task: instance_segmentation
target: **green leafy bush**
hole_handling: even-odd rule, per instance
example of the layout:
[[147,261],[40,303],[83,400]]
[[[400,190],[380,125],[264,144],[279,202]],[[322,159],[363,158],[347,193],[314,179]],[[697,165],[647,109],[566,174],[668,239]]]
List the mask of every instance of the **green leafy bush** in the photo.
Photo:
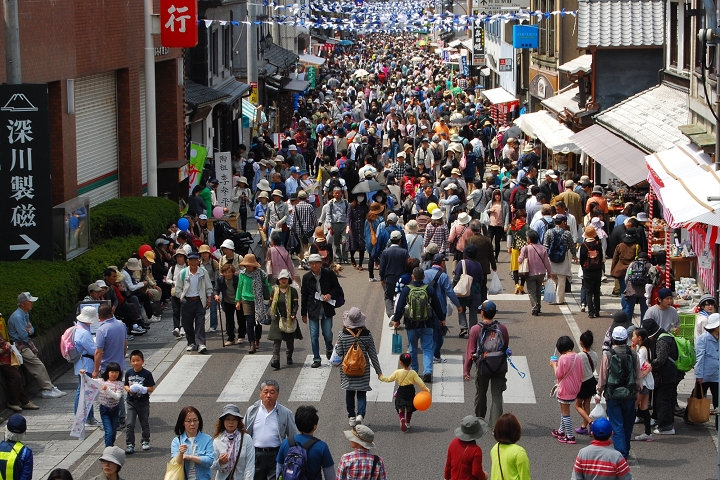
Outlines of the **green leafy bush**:
[[92,249],[68,262],[60,261],[51,262],[39,261],[0,262],[0,310],[6,318],[17,308],[17,295],[25,290],[40,298],[33,308],[31,318],[37,334],[42,334],[65,319],[75,311],[76,302],[87,294],[87,285],[101,278],[106,266],[115,265],[121,268],[130,256],[144,243],[153,245],[157,236],[165,232],[167,223],[178,221],[179,211],[177,204],[165,198],[145,197],[128,197],[110,200],[92,208],[90,212]]
[[178,205],[169,199],[153,197],[125,197],[127,198],[112,199],[93,207],[90,212],[91,243],[95,245],[105,240],[126,236],[141,236],[155,239],[159,235],[166,232],[166,227],[168,223],[177,221],[180,215]]

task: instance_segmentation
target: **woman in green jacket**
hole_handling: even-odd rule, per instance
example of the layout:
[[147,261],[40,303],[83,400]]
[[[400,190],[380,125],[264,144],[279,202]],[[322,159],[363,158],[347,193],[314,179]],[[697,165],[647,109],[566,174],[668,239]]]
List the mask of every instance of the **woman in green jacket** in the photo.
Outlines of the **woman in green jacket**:
[[517,444],[521,436],[522,431],[521,426],[517,418],[512,413],[504,413],[497,421],[494,428],[494,436],[497,442],[491,450],[490,454],[492,466],[490,480],[531,480],[529,459],[524,448]]
[[247,254],[239,265],[243,270],[239,276],[236,297],[236,310],[242,310],[246,323],[246,329],[250,346],[249,353],[254,354],[259,347],[260,338],[262,333],[262,325],[266,317],[265,301],[269,299],[270,288],[266,274],[257,261],[254,254]]

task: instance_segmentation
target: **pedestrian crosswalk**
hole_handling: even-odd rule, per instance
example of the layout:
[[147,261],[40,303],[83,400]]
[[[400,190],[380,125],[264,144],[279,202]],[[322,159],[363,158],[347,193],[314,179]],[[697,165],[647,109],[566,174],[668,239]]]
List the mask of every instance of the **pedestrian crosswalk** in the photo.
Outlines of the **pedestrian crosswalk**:
[[[246,403],[255,399],[261,382],[266,377],[272,356],[256,354],[244,356],[224,385],[215,402],[222,403]],[[185,354],[170,368],[159,373],[167,372],[158,384],[150,400],[154,403],[171,403],[178,402],[196,378],[211,361],[213,355],[193,355]],[[286,401],[302,403],[320,402],[328,389],[339,389],[338,371],[325,362],[320,368],[312,368],[312,355],[307,355],[299,370],[293,387]],[[474,382],[465,382],[463,378],[463,357],[459,355],[447,355],[446,362],[434,364],[433,381],[429,386],[435,403],[465,404],[466,387],[474,394]],[[512,362],[526,375],[522,379],[512,367],[507,374],[507,389],[504,393],[504,403],[535,404],[536,400],[527,358],[522,356],[512,356]],[[378,357],[383,373],[389,374],[398,368],[398,355],[392,353],[392,329],[384,328],[379,342]],[[395,384],[381,382],[371,370],[370,383],[372,390],[367,395],[367,402],[390,403],[394,401]]]

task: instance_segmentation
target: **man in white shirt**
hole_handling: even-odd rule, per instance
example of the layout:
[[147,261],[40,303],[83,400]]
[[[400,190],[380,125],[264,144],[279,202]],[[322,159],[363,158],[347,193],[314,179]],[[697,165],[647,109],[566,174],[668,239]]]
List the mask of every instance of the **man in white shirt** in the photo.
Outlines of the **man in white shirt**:
[[276,480],[276,458],[280,445],[285,438],[293,437],[298,433],[292,412],[277,402],[279,395],[279,385],[277,381],[269,379],[262,382],[260,386],[260,399],[248,408],[245,418],[247,432],[253,440],[255,451],[255,480]]

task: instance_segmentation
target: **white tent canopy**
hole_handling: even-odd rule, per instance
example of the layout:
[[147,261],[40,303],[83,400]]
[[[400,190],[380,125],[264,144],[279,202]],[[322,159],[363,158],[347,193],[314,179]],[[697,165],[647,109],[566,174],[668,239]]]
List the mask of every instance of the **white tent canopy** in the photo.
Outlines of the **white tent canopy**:
[[488,90],[483,90],[482,93],[492,104],[499,104],[517,101],[516,97],[502,87],[492,89]]
[[303,63],[314,65],[318,65],[319,66],[324,64],[325,62],[325,58],[313,55],[307,54],[300,54],[299,57],[299,61]]
[[720,200],[709,201],[708,196],[720,197],[720,172],[716,171],[709,155],[697,150],[696,146],[687,144],[677,146],[667,150],[646,156],[646,164],[649,170],[649,182],[660,189],[657,193],[663,201],[664,208],[670,212],[674,224],[681,224],[697,222],[720,227]]
[[524,133],[533,138],[537,138],[550,150],[554,153],[573,153],[578,155],[582,153],[581,149],[569,138],[575,133],[560,122],[547,111],[543,110],[538,112],[530,113],[522,115],[513,122],[521,128]]

